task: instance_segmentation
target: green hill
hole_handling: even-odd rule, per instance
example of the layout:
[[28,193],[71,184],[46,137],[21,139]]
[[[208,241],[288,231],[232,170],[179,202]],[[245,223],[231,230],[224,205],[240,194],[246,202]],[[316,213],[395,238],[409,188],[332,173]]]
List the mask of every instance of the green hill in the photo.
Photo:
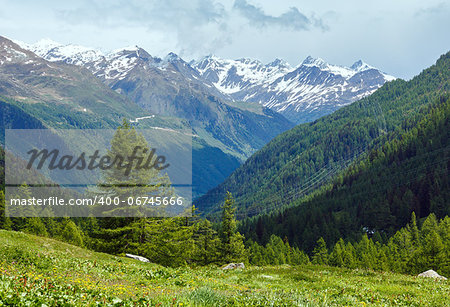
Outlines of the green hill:
[[132,259],[94,252],[55,240],[16,232],[0,230],[0,306],[81,306],[231,306],[293,306],[328,306],[332,305],[347,306],[363,306],[370,304],[377,306],[393,305],[400,306],[444,306],[450,299],[449,282],[390,273],[378,273],[371,271],[358,269],[354,270],[312,265],[299,266],[250,267],[244,270],[224,271],[216,267],[190,268],[167,268],[151,263],[143,263]]

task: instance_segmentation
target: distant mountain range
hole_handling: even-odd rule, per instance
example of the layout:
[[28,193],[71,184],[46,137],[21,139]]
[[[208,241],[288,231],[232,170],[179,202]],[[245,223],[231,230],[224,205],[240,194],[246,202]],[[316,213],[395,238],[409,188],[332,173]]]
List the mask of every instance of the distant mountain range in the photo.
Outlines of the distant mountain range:
[[[32,51],[49,61],[63,61],[70,64],[84,66],[116,90],[141,97],[142,91],[135,86],[130,86],[130,81],[138,82],[135,69],[151,70],[176,88],[187,86],[215,96],[227,101],[242,101],[260,104],[280,113],[291,121],[297,123],[312,121],[337,109],[372,93],[387,81],[396,79],[359,60],[350,67],[332,65],[319,58],[307,57],[298,67],[292,67],[285,61],[278,59],[265,65],[259,61],[250,59],[227,60],[210,55],[198,61],[186,62],[172,52],[163,59],[153,57],[141,48],[134,46],[117,50],[105,55],[96,50],[76,45],[64,45],[48,40],[43,40],[32,45],[20,43],[22,47]],[[150,108],[159,112],[167,112],[167,94],[164,90],[163,95],[151,94],[152,103]],[[149,85],[161,85],[161,80],[152,79]],[[144,60],[146,65],[141,65]]]
[[69,47],[54,49],[51,43],[41,45],[35,52],[41,52],[47,48],[51,49],[54,56],[78,55],[61,61],[54,58],[51,62],[8,39],[0,37],[0,104],[3,111],[8,110],[7,119],[2,126],[20,128],[44,127],[53,128],[116,128],[125,118],[136,122],[136,118],[141,118],[136,124],[143,128],[181,130],[189,129],[194,136],[192,141],[193,151],[193,183],[194,195],[202,194],[219,183],[250,155],[280,133],[295,125],[281,115],[259,105],[241,105],[234,103],[225,103],[221,93],[215,89],[212,84],[210,90],[203,82],[194,83],[196,71],[183,61],[171,55],[165,60],[155,59],[139,48],[125,48],[108,57],[81,47]]
[[70,44],[65,45],[49,40],[42,40],[32,45],[0,37],[0,95],[9,99],[10,108],[18,119],[32,117],[46,127],[80,128],[115,127],[125,118],[132,120],[140,117],[139,125],[146,127],[160,127],[172,129],[190,128],[195,136],[193,142],[193,168],[199,171],[194,173],[195,195],[203,193],[221,182],[242,162],[277,135],[293,127],[295,123],[314,120],[374,91],[387,81],[394,79],[362,62],[357,62],[350,68],[330,65],[319,59],[308,58],[296,68],[281,60],[276,60],[266,65],[251,59],[227,60],[209,56],[197,62],[188,63],[175,54],[170,53],[163,59],[152,56],[142,48],[135,46],[120,49],[107,54],[94,49]]
[[217,89],[213,84],[203,79],[197,70],[173,53],[168,54],[164,59],[153,57],[143,49],[136,46],[126,47],[105,55],[98,51],[81,46],[71,45],[62,45],[49,40],[43,40],[33,45],[21,44],[25,48],[35,53],[48,61],[53,62],[72,64],[86,68],[112,89],[133,101],[148,112],[162,116],[181,118],[189,121],[190,126],[196,134],[228,154],[235,156],[242,161],[278,134],[294,126],[284,117],[269,109],[259,105],[246,105],[233,103],[231,98]]
[[312,121],[337,109],[372,93],[386,82],[396,79],[359,60],[349,68],[329,64],[319,58],[308,57],[298,66],[293,68],[285,61],[278,59],[265,65],[258,61],[249,59],[229,60],[224,60],[210,55],[198,62],[192,63],[204,78],[212,83],[220,90],[237,100],[259,103],[281,113],[287,118],[297,123]]

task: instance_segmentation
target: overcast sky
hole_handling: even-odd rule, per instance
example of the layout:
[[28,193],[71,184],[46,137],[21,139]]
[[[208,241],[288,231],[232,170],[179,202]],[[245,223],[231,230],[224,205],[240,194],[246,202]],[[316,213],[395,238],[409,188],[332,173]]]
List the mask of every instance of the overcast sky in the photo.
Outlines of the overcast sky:
[[268,63],[276,58],[286,59],[293,66],[298,64],[307,56],[320,57],[330,63],[348,66],[360,59],[394,76],[409,79],[425,68],[433,64],[440,55],[450,50],[450,1],[434,0],[388,0],[366,1],[357,0],[343,1],[238,0],[234,1],[196,0],[141,1],[127,0],[33,1],[29,0],[13,1],[0,0],[0,35],[31,43],[43,38],[49,38],[62,43],[72,43],[100,49],[105,52],[129,45],[139,45],[153,55],[162,57],[172,51],[188,60],[211,54],[226,58],[251,57]]

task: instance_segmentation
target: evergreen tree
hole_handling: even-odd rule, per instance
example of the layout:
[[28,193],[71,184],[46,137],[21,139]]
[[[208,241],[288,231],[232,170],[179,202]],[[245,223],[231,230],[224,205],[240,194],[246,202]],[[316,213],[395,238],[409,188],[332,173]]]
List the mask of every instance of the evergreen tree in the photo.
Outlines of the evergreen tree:
[[198,263],[202,265],[206,265],[212,263],[216,263],[219,259],[220,255],[219,253],[220,239],[219,239],[216,231],[212,227],[211,223],[206,219],[198,223],[196,227],[194,239],[196,247],[194,254],[194,260]]
[[[20,231],[24,230],[27,224],[27,217],[36,217],[37,215],[36,211],[34,206],[25,206],[9,206],[9,213],[13,216],[25,216],[23,217],[11,217],[12,227],[13,230]],[[24,200],[28,200],[32,198],[32,193],[29,187],[26,183],[22,183],[16,190],[14,190],[15,194],[11,198]]]
[[5,206],[5,196],[3,190],[0,190],[0,229],[3,229],[10,230],[12,225],[11,226],[11,221],[9,217],[7,215],[6,217]]
[[[107,154],[113,161],[115,157],[122,157],[121,167],[117,164],[113,167],[102,171],[102,181],[96,190],[89,193],[95,193],[99,196],[105,196],[113,198],[118,197],[126,203],[117,205],[107,207],[111,210],[104,212],[105,206],[98,206],[93,212],[95,216],[110,215],[119,217],[108,217],[100,219],[97,223],[91,222],[89,228],[90,233],[93,238],[90,242],[95,249],[102,251],[114,253],[132,252],[136,253],[141,252],[145,254],[151,253],[151,251],[144,251],[143,246],[159,249],[155,242],[162,243],[166,241],[158,237],[151,238],[148,233],[155,233],[156,229],[163,231],[162,235],[171,236],[175,233],[164,233],[166,227],[174,231],[172,225],[178,225],[178,221],[168,221],[162,222],[157,219],[153,222],[145,217],[162,214],[165,206],[128,206],[127,201],[129,197],[148,197],[148,199],[159,197],[170,197],[174,195],[168,176],[161,174],[160,170],[153,167],[143,167],[144,162],[150,166],[157,161],[155,155],[147,162],[148,156],[151,156],[152,150],[142,134],[138,133],[125,119],[123,124],[117,128],[111,142],[111,147]],[[166,264],[177,257],[171,252],[172,248],[166,244],[162,248],[167,255],[167,259],[163,260],[162,256],[151,255],[154,258],[161,259]],[[128,161],[131,156],[138,157],[132,162]],[[155,231],[150,228],[155,226]]]
[[328,264],[328,253],[325,240],[321,237],[317,240],[316,246],[313,251],[312,259],[312,263],[315,264],[319,264],[324,265]]
[[357,245],[356,250],[357,255],[359,259],[360,265],[365,268],[369,268],[372,269],[375,267],[376,263],[376,257],[377,253],[376,248],[372,240],[368,238],[367,234],[364,234],[361,240]]
[[193,231],[193,227],[185,224],[185,220],[182,218],[150,218],[148,219],[141,219],[145,221],[144,236],[144,242],[136,244],[135,250],[152,261],[167,266],[182,266],[192,261],[194,250]]
[[424,239],[424,243],[422,248],[423,250],[421,254],[422,259],[421,260],[423,269],[430,268],[434,269],[439,271],[441,267],[444,263],[445,256],[444,251],[444,245],[441,238],[435,230],[431,230]]
[[419,234],[419,230],[417,224],[415,212],[412,212],[411,215],[410,230],[412,243],[415,247],[419,247],[420,241]]
[[249,262],[254,265],[257,265],[262,266],[267,264],[264,257],[265,252],[265,248],[257,243],[250,240],[249,240],[246,245],[249,246]]
[[[127,201],[129,197],[145,196],[149,197],[155,197],[172,196],[173,192],[170,181],[167,175],[162,175],[158,169],[150,166],[156,163],[156,156],[151,157],[151,161],[146,161],[151,154],[152,150],[142,134],[138,133],[134,127],[130,126],[128,122],[124,120],[123,124],[117,128],[111,142],[111,147],[108,151],[108,155],[112,161],[118,157],[122,157],[123,160],[118,159],[114,166],[102,171],[102,181],[99,185],[98,194],[111,197],[118,197],[123,201]],[[119,206],[113,206],[112,210],[104,212],[110,216],[112,215],[132,217],[147,216],[152,216],[153,212],[149,206],[130,206],[127,204],[119,204]],[[129,160],[130,156],[136,158],[130,162]],[[158,206],[158,210],[162,210],[163,206]],[[104,208],[103,205],[98,208]],[[144,166],[148,163],[148,167]]]
[[30,217],[28,218],[27,218],[23,229],[25,232],[41,236],[46,236],[48,235],[45,224],[42,222],[41,218],[37,217]]
[[221,246],[221,252],[223,261],[227,262],[240,261],[247,261],[244,242],[243,244],[244,237],[237,231],[235,215],[235,205],[233,197],[231,193],[227,192],[226,198],[223,205],[222,210],[222,218],[220,230]]
[[83,240],[82,233],[74,222],[68,218],[64,218],[64,223],[65,225],[61,234],[62,239],[66,242],[79,246],[83,246]]
[[347,243],[343,252],[343,256],[344,266],[350,268],[354,268],[356,267],[355,250],[353,246],[350,242],[347,242]]
[[335,244],[335,245],[332,252],[331,252],[329,260],[329,263],[334,266],[344,266],[344,260],[345,244],[342,238]]
[[295,246],[292,250],[291,260],[291,264],[295,265],[308,264],[310,261],[308,255],[301,250],[296,247]]

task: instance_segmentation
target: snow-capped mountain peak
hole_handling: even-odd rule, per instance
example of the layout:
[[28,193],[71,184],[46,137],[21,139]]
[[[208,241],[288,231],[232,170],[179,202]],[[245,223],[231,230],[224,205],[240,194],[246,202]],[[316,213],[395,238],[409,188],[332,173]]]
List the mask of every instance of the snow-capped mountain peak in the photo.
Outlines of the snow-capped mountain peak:
[[240,100],[262,104],[281,113],[294,122],[303,122],[313,120],[334,110],[370,94],[386,82],[396,78],[385,74],[362,61],[358,61],[350,67],[329,64],[325,60],[309,56],[297,67],[293,68],[285,61],[278,59],[265,65],[258,61],[250,59],[227,60],[212,56],[208,56],[192,64],[199,72],[201,76],[215,85],[217,89],[229,95],[236,100]]
[[131,45],[126,47],[125,47],[113,50],[113,51],[109,53],[109,55],[114,54],[116,54],[124,52],[132,52],[137,51],[141,49],[142,48],[136,45]]
[[172,63],[175,62],[184,62],[178,55],[172,52],[171,52],[169,53],[168,53],[164,59],[164,62]]
[[224,59],[214,55],[209,55],[198,61],[187,63],[175,53],[169,53],[164,59],[154,58],[143,49],[135,45],[117,50],[105,55],[94,49],[70,44],[66,46],[50,40],[42,40],[32,45],[22,44],[23,48],[34,52],[49,61],[60,61],[85,67],[98,77],[104,79],[106,83],[112,85],[131,76],[149,73],[164,76],[163,79],[174,84],[181,82],[194,83],[205,88],[218,97],[261,104],[281,113],[291,120],[298,123],[313,120],[372,93],[386,82],[395,79],[359,59],[350,67],[330,64],[322,59],[309,56],[296,67],[292,67],[285,61],[278,59],[266,64],[252,58],[241,58],[236,60]]
[[371,66],[361,60],[359,60],[352,64],[350,68],[353,70],[358,71],[358,72],[367,70],[372,69],[374,69],[375,68]]
[[[260,62],[260,61],[248,58],[242,58],[235,60],[223,59],[213,55],[210,55],[197,62],[192,63],[193,67],[208,81],[212,83],[221,91],[226,94],[235,94],[244,93],[246,89],[255,85],[260,85],[265,84],[278,78],[292,69],[289,64],[279,59],[265,65]],[[236,97],[236,99],[243,100],[245,96]]]
[[81,65],[99,60],[104,56],[100,51],[90,48],[78,45],[70,44],[65,45],[54,41],[50,39],[43,39],[33,44],[28,44],[21,42],[17,43],[23,48],[29,50],[33,52],[37,55],[47,60],[52,61],[63,61],[70,64]]
[[70,64],[81,65],[86,64],[84,63],[94,62],[102,59],[104,56],[100,51],[82,46],[69,44],[70,45],[58,46],[50,49],[48,53],[43,57],[52,61],[64,61]]
[[47,52],[52,49],[56,47],[63,46],[63,44],[59,43],[47,38],[40,40],[33,44],[29,44],[19,41],[14,41],[23,48],[29,50],[33,52],[37,55],[41,57],[44,57]]
[[308,56],[302,63],[301,65],[308,66],[316,66],[320,68],[324,68],[328,65],[327,64],[323,59],[319,58],[314,58],[310,56]]
[[266,65],[266,66],[271,67],[277,67],[284,68],[289,70],[292,69],[292,68],[289,63],[282,59],[276,58],[275,60],[267,64]]

